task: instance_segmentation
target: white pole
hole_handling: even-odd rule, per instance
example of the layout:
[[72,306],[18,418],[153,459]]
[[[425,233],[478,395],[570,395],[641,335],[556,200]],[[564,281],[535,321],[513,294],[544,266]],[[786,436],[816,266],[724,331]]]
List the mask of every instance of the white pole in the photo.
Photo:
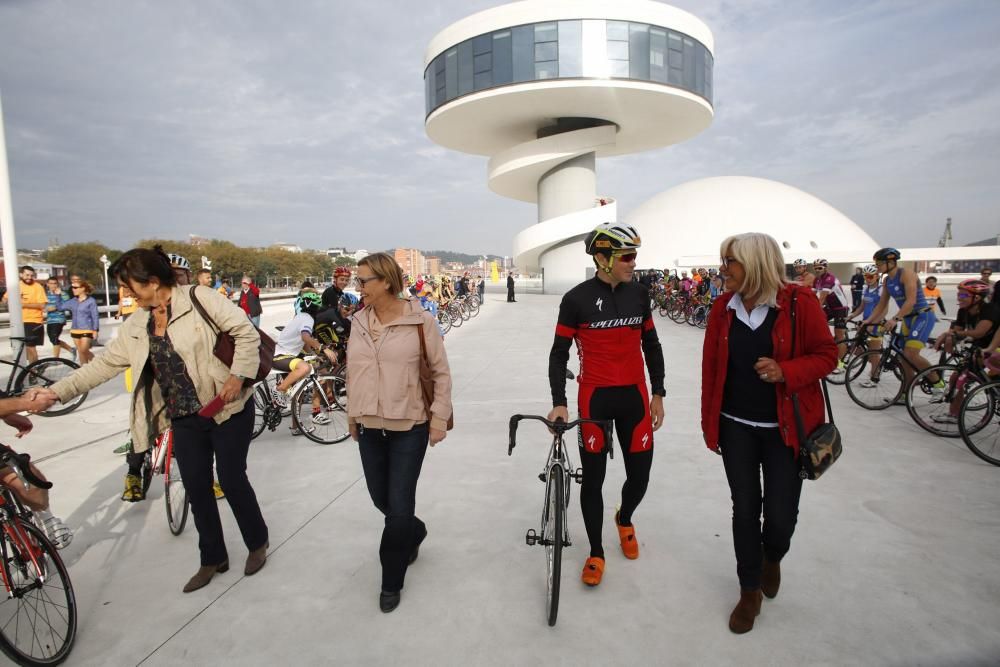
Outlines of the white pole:
[[110,323],[113,320],[110,298],[108,269],[111,263],[108,259],[106,255],[102,255],[100,258],[104,268],[104,277],[106,297],[107,313],[108,322]]
[[[2,105],[2,96],[0,96],[0,242],[3,248],[3,256],[9,308],[11,336],[23,337],[24,331],[20,294],[17,250],[6,147]],[[12,354],[15,348],[13,339],[10,343]]]

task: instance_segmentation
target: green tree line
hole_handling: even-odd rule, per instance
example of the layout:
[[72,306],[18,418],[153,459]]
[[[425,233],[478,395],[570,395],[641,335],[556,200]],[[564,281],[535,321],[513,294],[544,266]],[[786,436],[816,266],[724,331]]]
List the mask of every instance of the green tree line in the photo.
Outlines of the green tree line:
[[[179,254],[190,262],[193,272],[201,268],[201,257],[205,255],[211,262],[211,270],[214,276],[231,279],[236,285],[244,274],[252,276],[258,284],[265,285],[271,280],[283,286],[286,275],[291,282],[299,283],[309,277],[314,281],[327,281],[331,275],[335,265],[325,254],[313,251],[297,253],[277,248],[255,248],[241,247],[225,240],[212,240],[207,243],[195,246],[185,242],[163,239],[143,239],[136,246],[150,248],[160,244],[166,252]],[[114,262],[124,251],[110,248],[96,241],[80,243],[70,243],[49,251],[44,258],[49,263],[66,265],[69,271],[80,275],[97,286],[103,283],[104,270],[99,258],[104,255]]]

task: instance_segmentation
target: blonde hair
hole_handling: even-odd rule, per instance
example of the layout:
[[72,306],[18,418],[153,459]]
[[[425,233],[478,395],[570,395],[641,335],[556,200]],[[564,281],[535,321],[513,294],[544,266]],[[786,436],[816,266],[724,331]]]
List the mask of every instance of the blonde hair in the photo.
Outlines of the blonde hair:
[[369,254],[358,262],[358,266],[366,266],[379,278],[389,284],[390,292],[395,295],[399,295],[404,290],[402,269],[396,261],[393,256],[383,252]]
[[743,283],[738,290],[741,295],[759,295],[758,303],[765,303],[770,307],[775,307],[778,293],[786,283],[784,271],[785,267],[783,257],[776,240],[768,234],[751,232],[728,237],[721,243],[720,252],[723,256],[730,255],[740,262],[744,269],[745,275]]

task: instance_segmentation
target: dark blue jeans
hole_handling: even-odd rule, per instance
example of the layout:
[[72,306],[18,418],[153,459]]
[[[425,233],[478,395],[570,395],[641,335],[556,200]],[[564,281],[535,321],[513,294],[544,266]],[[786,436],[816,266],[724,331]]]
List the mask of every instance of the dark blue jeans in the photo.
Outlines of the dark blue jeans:
[[383,571],[382,591],[395,592],[402,589],[409,560],[413,551],[426,536],[426,526],[415,514],[415,493],[423,459],[428,445],[429,429],[427,423],[417,425],[408,431],[395,431],[361,428],[359,435],[359,448],[367,486],[375,507],[386,517],[379,552]]
[[[738,576],[742,589],[759,589],[763,555],[771,562],[779,562],[789,549],[796,524],[802,483],[799,477],[799,462],[795,459],[793,449],[785,445],[778,428],[760,428],[736,422],[723,416],[720,420],[719,442],[733,502],[733,530]],[[763,528],[760,522],[763,510]],[[760,484],[763,476],[763,492]]]

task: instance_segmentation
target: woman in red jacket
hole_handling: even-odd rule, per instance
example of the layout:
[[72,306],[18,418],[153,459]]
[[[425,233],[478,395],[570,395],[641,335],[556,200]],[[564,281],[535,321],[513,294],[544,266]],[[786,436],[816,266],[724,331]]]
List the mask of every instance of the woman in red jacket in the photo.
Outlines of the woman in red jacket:
[[[797,392],[807,434],[824,421],[824,404],[819,381],[835,368],[838,353],[824,315],[811,289],[786,282],[781,250],[773,238],[763,233],[748,233],[727,238],[721,245],[721,272],[727,292],[717,299],[711,310],[704,343],[702,381],[702,427],[707,446],[722,456],[733,500],[733,533],[741,595],[728,624],[733,633],[748,633],[760,611],[762,594],[775,598],[780,582],[779,562],[789,548],[796,523],[801,486],[798,457],[799,442],[790,395]],[[791,307],[796,308],[795,355],[792,359]]]

